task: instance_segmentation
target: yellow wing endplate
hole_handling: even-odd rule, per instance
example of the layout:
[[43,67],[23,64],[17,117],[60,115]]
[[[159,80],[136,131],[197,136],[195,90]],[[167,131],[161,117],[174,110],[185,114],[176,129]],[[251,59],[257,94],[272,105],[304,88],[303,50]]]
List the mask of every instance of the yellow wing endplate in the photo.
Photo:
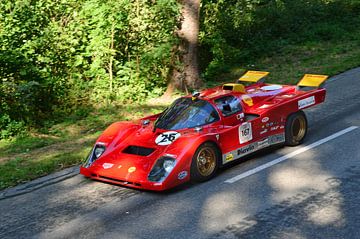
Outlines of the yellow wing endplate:
[[305,74],[303,78],[301,79],[297,85],[299,86],[306,87],[318,87],[329,77],[326,75],[319,75],[309,74]]
[[265,77],[269,74],[269,72],[259,71],[247,71],[244,75],[240,77],[238,81],[243,82],[257,82]]

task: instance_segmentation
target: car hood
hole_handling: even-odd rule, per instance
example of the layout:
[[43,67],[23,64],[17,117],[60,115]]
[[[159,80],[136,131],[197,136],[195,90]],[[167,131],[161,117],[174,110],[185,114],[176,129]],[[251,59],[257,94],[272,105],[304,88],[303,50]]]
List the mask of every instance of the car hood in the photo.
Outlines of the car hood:
[[160,129],[156,129],[154,133],[152,125],[144,126],[134,125],[131,133],[128,133],[126,137],[121,137],[119,132],[112,142],[108,144],[105,153],[90,166],[92,170],[103,177],[115,178],[127,181],[134,181],[139,182],[147,180],[148,175],[156,161],[156,160],[162,156],[179,157],[183,150],[177,150],[186,148],[188,141],[187,139],[194,139],[195,130],[187,130],[171,131],[179,134],[177,139],[166,145],[160,145],[155,142],[161,135],[170,131]]

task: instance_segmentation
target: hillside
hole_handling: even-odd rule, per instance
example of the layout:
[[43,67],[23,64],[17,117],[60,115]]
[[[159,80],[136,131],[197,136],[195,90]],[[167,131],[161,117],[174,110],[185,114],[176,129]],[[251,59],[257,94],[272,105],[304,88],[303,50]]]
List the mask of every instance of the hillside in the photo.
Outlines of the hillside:
[[[49,0],[34,1],[4,0],[0,6],[0,161],[0,188],[5,188],[79,163],[84,159],[97,136],[112,122],[137,118],[162,111],[170,101],[157,102],[159,97],[164,93],[172,68],[182,62],[175,62],[173,49],[178,43],[175,33],[179,19],[180,7],[175,1],[109,1],[89,0],[71,1]],[[248,69],[271,71],[269,82],[293,84],[305,73],[314,73],[334,75],[360,65],[360,0],[265,0],[247,1],[243,0],[215,1],[202,1],[200,13],[199,55],[201,75],[206,87],[225,82],[232,82]]]

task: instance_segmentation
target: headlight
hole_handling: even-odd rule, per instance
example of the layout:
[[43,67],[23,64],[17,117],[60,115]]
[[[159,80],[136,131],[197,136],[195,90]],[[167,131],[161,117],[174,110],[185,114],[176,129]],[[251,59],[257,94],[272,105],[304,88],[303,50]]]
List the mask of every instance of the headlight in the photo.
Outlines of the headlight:
[[94,155],[96,159],[100,157],[104,152],[105,151],[105,147],[103,145],[99,146],[101,145],[97,145],[95,146]]
[[87,157],[84,163],[83,162],[83,167],[87,168],[92,165],[92,163],[96,161],[105,151],[106,149],[105,145],[101,143],[97,143],[93,149],[91,151]]
[[153,167],[151,171],[148,176],[149,181],[156,182],[162,182],[170,173],[173,169],[176,163],[175,159],[167,156],[165,156],[160,158],[159,158]]
[[166,172],[169,173],[171,172],[175,165],[175,161],[172,159],[168,159],[170,158],[166,159],[165,159],[163,163],[163,167]]

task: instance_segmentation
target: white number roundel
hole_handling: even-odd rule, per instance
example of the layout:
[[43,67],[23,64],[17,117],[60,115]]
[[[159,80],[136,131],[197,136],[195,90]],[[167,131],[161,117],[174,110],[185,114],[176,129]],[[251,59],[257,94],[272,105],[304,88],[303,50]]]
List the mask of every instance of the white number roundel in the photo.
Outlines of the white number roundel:
[[242,144],[252,140],[252,127],[251,123],[247,122],[245,122],[239,126],[239,138],[240,144]]
[[175,140],[181,136],[181,134],[175,131],[169,131],[161,134],[155,139],[155,143],[158,145],[169,145],[175,141]]

